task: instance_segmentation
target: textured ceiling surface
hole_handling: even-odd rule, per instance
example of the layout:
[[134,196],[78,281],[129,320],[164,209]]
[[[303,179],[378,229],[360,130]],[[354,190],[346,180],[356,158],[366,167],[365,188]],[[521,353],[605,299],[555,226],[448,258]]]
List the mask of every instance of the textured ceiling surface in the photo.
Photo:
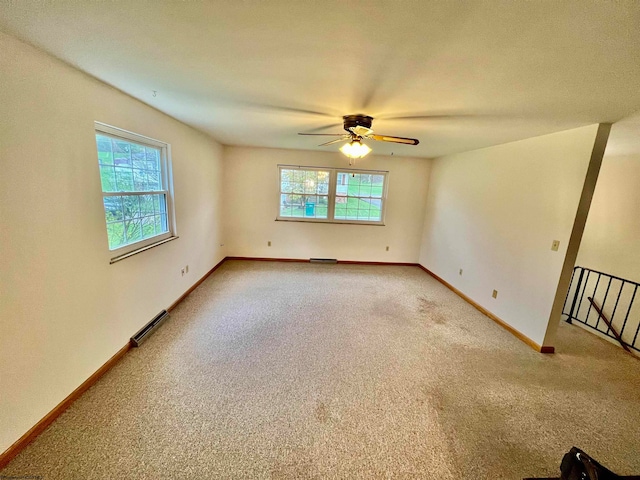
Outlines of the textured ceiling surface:
[[634,0],[602,1],[585,0],[541,1],[508,0],[446,1],[371,0],[366,2],[286,0],[254,1],[108,1],[60,0],[53,2],[27,0],[3,3],[0,12],[0,28],[164,112],[207,133],[226,145],[335,150],[340,146],[317,147],[322,137],[301,137],[296,132],[341,133],[341,115],[363,113],[373,116],[375,133],[419,138],[418,147],[370,142],[376,153],[429,157],[464,151],[599,122],[615,122],[640,110],[640,2]]

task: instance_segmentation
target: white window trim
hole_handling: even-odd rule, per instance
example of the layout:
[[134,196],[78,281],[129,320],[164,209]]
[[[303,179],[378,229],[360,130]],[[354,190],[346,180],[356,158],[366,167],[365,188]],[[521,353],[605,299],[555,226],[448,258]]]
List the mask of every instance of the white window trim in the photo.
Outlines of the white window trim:
[[[385,226],[389,172],[382,170],[371,170],[344,168],[308,166],[302,165],[292,165],[278,164],[277,187],[277,206],[276,221],[316,223],[348,224],[355,225],[364,225]],[[280,215],[281,177],[281,171],[284,169],[294,169],[307,170],[326,171],[330,172],[329,179],[328,210],[326,219],[298,217],[284,217]],[[384,186],[382,196],[381,221],[348,220],[334,219],[337,182],[337,176],[338,172],[344,172],[360,174],[372,174],[384,176]]]
[[159,148],[161,152],[161,170],[163,183],[167,189],[155,192],[103,192],[101,186],[101,201],[106,196],[116,196],[142,194],[152,194],[157,193],[166,194],[166,203],[168,232],[111,250],[109,250],[111,257],[110,263],[114,263],[156,246],[166,243],[171,240],[178,238],[177,233],[175,215],[173,183],[171,157],[171,145],[161,141],[96,121],[94,125],[94,133],[100,133],[112,137],[118,138],[153,147]]

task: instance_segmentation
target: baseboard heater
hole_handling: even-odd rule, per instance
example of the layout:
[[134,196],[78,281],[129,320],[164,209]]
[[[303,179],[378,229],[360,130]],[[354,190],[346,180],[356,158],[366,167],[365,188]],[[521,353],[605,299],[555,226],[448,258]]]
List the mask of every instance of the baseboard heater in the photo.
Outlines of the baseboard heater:
[[170,317],[167,311],[163,310],[155,317],[148,323],[144,326],[130,339],[133,346],[138,347],[166,320]]
[[337,264],[337,259],[323,258],[310,258],[310,263],[318,263],[333,264]]

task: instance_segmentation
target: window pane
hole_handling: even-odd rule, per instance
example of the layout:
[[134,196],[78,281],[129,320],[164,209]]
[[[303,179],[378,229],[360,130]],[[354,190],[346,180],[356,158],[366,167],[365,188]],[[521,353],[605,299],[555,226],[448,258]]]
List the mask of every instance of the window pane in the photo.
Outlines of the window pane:
[[160,213],[166,215],[167,213],[166,195],[164,194],[158,194],[159,210]]
[[280,191],[284,194],[288,193],[312,195],[317,194],[327,195],[329,191],[329,184],[330,172],[326,171],[295,169],[280,169]]
[[334,218],[341,220],[366,221],[381,221],[382,199],[384,187],[384,175],[380,175],[364,173],[337,172],[336,201]]
[[358,196],[360,192],[360,187],[361,183],[360,174],[354,174],[356,175],[351,174],[353,175],[348,176],[348,195],[353,196]]
[[369,220],[369,210],[365,210],[359,209],[358,212],[358,219],[363,220]]
[[380,199],[371,199],[367,201],[369,201],[371,205],[371,209],[374,210],[374,208],[378,210],[381,210],[382,206],[382,200]]
[[328,185],[330,174],[330,172],[326,171],[318,171],[318,182],[321,183],[327,183]]
[[304,218],[327,218],[328,214],[328,198],[325,196],[288,194],[281,194],[280,199],[280,216]]
[[147,173],[145,170],[133,169],[132,171],[133,175],[134,187],[135,191],[144,191],[148,190]]
[[[100,134],[96,134],[99,164],[101,165],[101,178],[104,192],[129,191],[155,191],[163,189],[160,159],[161,151],[157,148],[150,147],[120,139],[116,139]],[[115,168],[108,169],[112,164]]]
[[152,214],[152,216],[144,217],[141,219],[142,237],[145,239],[152,237],[156,235],[155,230],[155,218]]
[[125,233],[126,237],[127,243],[133,243],[142,240],[141,222],[140,218],[137,218],[124,222],[126,229]]
[[112,141],[114,160],[114,164],[117,166],[127,166],[131,167],[131,158],[130,145],[127,141],[113,139]]
[[317,171],[305,171],[305,179],[303,187],[304,189],[304,193],[316,193],[317,189]]
[[305,177],[305,171],[303,170],[293,170],[293,182],[300,184],[304,183]]
[[328,207],[319,205],[316,208],[316,218],[321,218],[326,219],[328,214]]
[[380,175],[373,175],[372,177],[372,181],[371,196],[374,197],[382,197],[383,190],[384,176]]
[[130,168],[123,167],[119,167],[115,166],[115,171],[117,191],[121,191],[125,192],[130,191],[134,191],[134,186],[133,173]]
[[329,192],[329,179],[330,177],[329,172],[323,171],[319,171],[318,174],[318,186],[317,193],[322,194],[328,194]]
[[125,244],[124,231],[124,223],[122,222],[113,223],[107,224],[107,232],[108,236],[109,248],[111,250],[121,247]]
[[160,171],[149,170],[146,172],[147,178],[147,190],[154,191],[163,190],[162,183],[162,176]]
[[130,196],[125,196],[121,197],[123,200],[123,205],[124,219],[127,220],[135,219],[140,217],[140,212],[139,199],[137,195]]
[[381,221],[381,211],[379,210],[375,212],[374,212],[373,208],[370,213],[369,221]]
[[105,213],[107,223],[123,220],[123,214],[122,197],[116,196],[103,197]]
[[160,210],[161,212],[160,206],[162,202],[161,197],[160,195],[155,195],[153,196],[154,208],[154,212],[156,213],[160,213]]
[[291,195],[286,195],[287,199],[285,205],[290,206],[290,216],[295,217],[304,217],[304,195],[297,195],[293,194]]
[[162,218],[159,214],[154,216],[155,228],[156,234],[164,233],[166,231],[164,230],[163,229]]
[[168,220],[165,194],[156,194],[154,195],[126,195],[114,197],[105,197],[105,210],[108,222],[124,220],[124,243],[128,244],[160,234],[168,232]]
[[140,169],[146,169],[146,158],[145,147],[134,143],[130,143],[130,147],[132,164],[133,168]]
[[285,205],[281,205],[280,210],[280,215],[282,216],[286,216],[290,217],[293,216],[292,211],[292,207],[290,206]]
[[326,197],[312,196],[303,196],[302,201],[305,203],[301,203],[300,210],[301,215],[294,215],[297,216],[301,216],[305,218],[327,218],[328,209],[327,207],[328,201]]
[[292,179],[293,175],[293,171],[288,169],[281,169],[281,176],[280,180],[281,184],[281,193],[292,193],[293,184]]
[[164,215],[160,215],[161,221],[161,231],[157,233],[164,233],[168,232],[168,218],[166,214],[162,214]]
[[141,216],[153,215],[155,213],[154,206],[153,195],[144,195],[139,198]]
[[114,192],[118,191],[117,189],[115,171],[113,166],[105,165],[99,165],[102,187],[103,192]]
[[113,158],[111,138],[100,134],[96,134],[96,140],[99,164],[112,165],[113,163]]
[[160,170],[159,162],[160,158],[160,150],[149,147],[145,147],[146,159],[146,169],[151,170]]

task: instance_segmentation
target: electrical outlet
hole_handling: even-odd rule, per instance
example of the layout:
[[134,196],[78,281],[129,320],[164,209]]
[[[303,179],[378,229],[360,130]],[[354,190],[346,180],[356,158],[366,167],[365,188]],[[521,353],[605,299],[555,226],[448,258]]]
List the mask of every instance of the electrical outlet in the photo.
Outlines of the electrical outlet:
[[492,295],[492,296],[495,300],[496,297],[497,299],[498,291],[494,289]]
[[554,240],[552,243],[551,250],[554,251],[558,251],[560,242],[558,241],[560,240]]
[[386,246],[386,251],[389,251],[389,246]]
[[268,245],[270,248],[271,244],[271,241],[268,241]]
[[185,273],[187,273],[187,275],[189,271],[189,267],[187,264],[185,267]]
[[463,274],[463,269],[459,269],[459,275],[462,276]]

